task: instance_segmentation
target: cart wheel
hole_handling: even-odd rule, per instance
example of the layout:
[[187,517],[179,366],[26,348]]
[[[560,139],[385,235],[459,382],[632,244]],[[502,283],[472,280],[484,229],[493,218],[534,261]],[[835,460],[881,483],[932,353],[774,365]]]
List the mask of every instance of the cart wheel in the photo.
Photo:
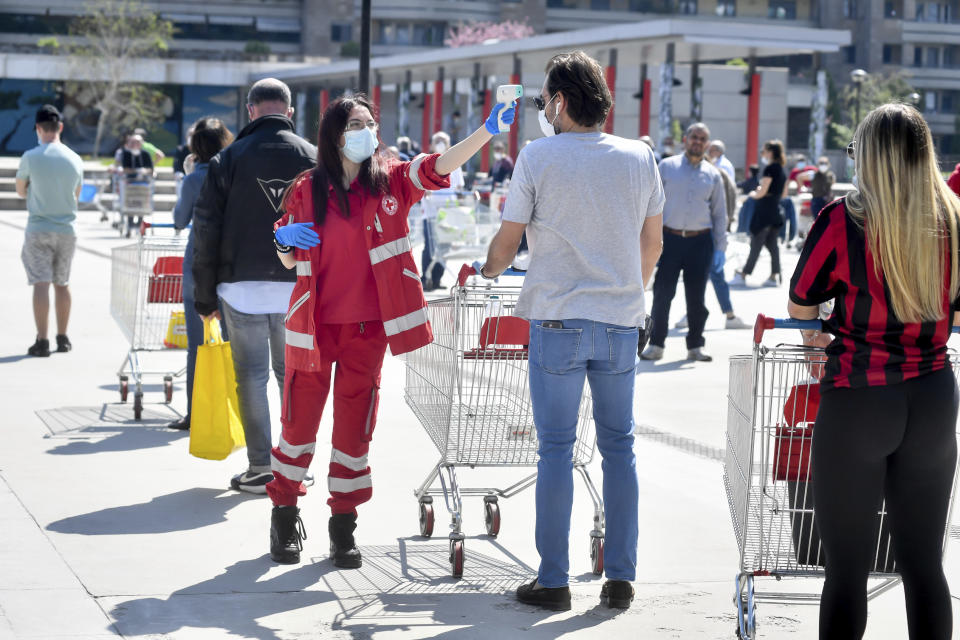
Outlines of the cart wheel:
[[737,638],[741,640],[755,640],[757,636],[756,633],[756,603],[754,595],[753,575],[746,575],[745,585],[741,586],[740,578],[738,575],[737,584],[737,595],[735,601],[738,607],[738,617]]
[[421,501],[419,505],[419,519],[420,535],[428,538],[432,536],[434,525],[434,513],[432,503]]
[[498,503],[494,500],[488,502],[485,498],[484,507],[484,515],[486,531],[487,535],[494,536],[498,535],[500,528],[501,518]]
[[604,566],[604,538],[599,536],[592,536],[591,539],[590,554],[592,562],[592,573],[599,576],[603,574]]
[[119,387],[120,393],[121,403],[126,403],[129,391],[128,376],[121,376],[119,379]]
[[143,405],[143,392],[136,392],[134,395],[134,403],[133,407],[134,411],[134,416],[135,420],[140,421],[142,417]]
[[464,540],[450,540],[450,552],[449,559],[453,578],[461,578],[463,574],[464,556]]
[[173,395],[173,378],[170,376],[165,376],[163,383],[164,389],[165,403],[168,404],[172,401]]

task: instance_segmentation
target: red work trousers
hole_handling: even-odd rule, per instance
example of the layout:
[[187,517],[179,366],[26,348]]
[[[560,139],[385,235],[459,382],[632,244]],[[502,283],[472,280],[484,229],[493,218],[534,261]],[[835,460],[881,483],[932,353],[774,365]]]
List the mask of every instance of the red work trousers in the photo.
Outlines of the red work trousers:
[[337,363],[333,381],[333,411],[332,450],[328,473],[329,505],[333,514],[356,513],[356,507],[372,497],[372,482],[367,456],[376,421],[381,373],[387,342],[381,321],[360,323],[317,325],[317,344],[322,360],[320,368],[317,372],[287,369],[281,416],[282,430],[278,446],[272,449],[272,468],[275,478],[267,486],[267,491],[276,506],[296,505],[298,497],[306,495],[306,488],[302,482],[314,455],[317,434],[331,381],[331,371]]

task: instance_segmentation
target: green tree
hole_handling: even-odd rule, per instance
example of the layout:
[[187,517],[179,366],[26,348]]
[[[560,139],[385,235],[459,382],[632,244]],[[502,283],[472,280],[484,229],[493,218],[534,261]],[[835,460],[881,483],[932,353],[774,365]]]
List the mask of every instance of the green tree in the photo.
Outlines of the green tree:
[[[853,137],[857,124],[856,120],[857,106],[857,90],[853,84],[838,88],[831,78],[829,82],[827,146],[834,149],[844,148]],[[877,107],[890,102],[910,102],[909,95],[915,91],[901,71],[888,74],[870,74],[861,84],[859,101],[861,118]]]
[[70,58],[74,78],[78,79],[67,82],[65,88],[69,93],[83,93],[89,96],[89,102],[99,113],[93,151],[94,157],[98,156],[100,144],[105,131],[118,132],[121,127],[134,123],[148,124],[163,117],[164,93],[147,85],[125,81],[130,67],[136,59],[157,57],[167,50],[167,44],[173,33],[173,23],[161,19],[142,5],[138,0],[95,0],[84,6],[84,12],[71,22],[69,30],[70,38],[63,43],[54,38],[45,38],[38,43]]

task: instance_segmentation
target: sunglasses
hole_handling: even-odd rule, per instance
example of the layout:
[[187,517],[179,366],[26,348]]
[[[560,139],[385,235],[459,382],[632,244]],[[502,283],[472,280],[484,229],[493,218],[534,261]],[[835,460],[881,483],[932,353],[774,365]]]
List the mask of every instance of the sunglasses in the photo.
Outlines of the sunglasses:
[[855,141],[852,141],[847,145],[846,150],[847,156],[852,159],[856,158],[855,157],[856,144]]
[[545,106],[549,100],[545,101],[542,97],[536,96],[531,98],[531,99],[537,110],[541,111],[545,110]]

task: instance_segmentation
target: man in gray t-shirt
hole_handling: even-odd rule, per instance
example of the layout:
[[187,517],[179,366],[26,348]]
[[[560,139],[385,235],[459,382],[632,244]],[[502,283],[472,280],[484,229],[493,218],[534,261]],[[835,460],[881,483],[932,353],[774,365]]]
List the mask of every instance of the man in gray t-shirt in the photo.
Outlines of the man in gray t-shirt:
[[[613,104],[599,64],[581,51],[556,56],[548,63],[546,80],[536,103],[545,137],[529,143],[519,155],[506,201],[501,229],[492,242],[481,276],[493,278],[510,265],[525,230],[529,241],[530,263],[515,312],[531,322],[528,366],[531,401],[539,444],[536,539],[541,561],[537,579],[516,590],[519,601],[552,609],[569,609],[568,538],[573,486],[572,463],[583,385],[588,380],[592,390],[599,451],[604,459],[603,495],[608,524],[602,565],[608,579],[601,592],[601,600],[610,607],[629,608],[636,571],[638,486],[633,449],[633,399],[638,331],[645,318],[644,284],[649,280],[662,248],[661,219],[664,197],[653,153],[646,144],[601,133],[601,126]],[[593,531],[594,552],[602,547],[604,531]]]

